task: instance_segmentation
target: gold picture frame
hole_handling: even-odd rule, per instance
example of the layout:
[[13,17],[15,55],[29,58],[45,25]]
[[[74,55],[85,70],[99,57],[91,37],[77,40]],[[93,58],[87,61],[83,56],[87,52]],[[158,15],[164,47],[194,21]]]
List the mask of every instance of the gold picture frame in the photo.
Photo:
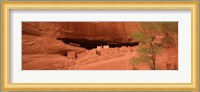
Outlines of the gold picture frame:
[[[198,57],[198,24],[198,2],[2,2],[2,32],[1,37],[2,35],[2,42],[1,40],[2,46],[2,73],[1,71],[2,77],[2,89],[5,90],[195,90],[193,91],[198,90],[198,76],[199,78],[198,62],[199,58]],[[192,69],[191,73],[192,79],[191,83],[11,83],[9,77],[10,79],[10,61],[9,63],[10,57],[10,51],[9,46],[10,48],[9,39],[10,20],[9,18],[10,14],[10,10],[16,10],[21,9],[25,10],[38,9],[49,9],[47,10],[56,9],[70,9],[74,10],[79,9],[112,9],[116,10],[120,9],[127,10],[125,9],[153,10],[157,9],[168,10],[191,10],[192,36],[192,44],[191,42],[192,50],[192,57],[191,64]]]

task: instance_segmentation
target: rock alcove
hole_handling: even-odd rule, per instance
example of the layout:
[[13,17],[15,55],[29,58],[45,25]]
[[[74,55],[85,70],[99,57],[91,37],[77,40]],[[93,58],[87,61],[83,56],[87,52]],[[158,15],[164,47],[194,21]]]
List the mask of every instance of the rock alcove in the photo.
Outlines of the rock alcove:
[[124,43],[114,42],[108,41],[94,40],[80,39],[66,38],[57,38],[55,39],[60,40],[66,44],[70,44],[71,45],[85,48],[89,50],[90,50],[97,47],[98,46],[102,46],[107,45],[112,48],[126,46],[136,46],[140,43],[138,42],[134,42]]

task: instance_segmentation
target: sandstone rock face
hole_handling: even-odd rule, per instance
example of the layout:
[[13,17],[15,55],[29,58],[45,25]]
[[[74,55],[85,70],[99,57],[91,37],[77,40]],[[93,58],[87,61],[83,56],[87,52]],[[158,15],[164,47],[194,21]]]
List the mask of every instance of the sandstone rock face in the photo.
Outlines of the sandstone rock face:
[[140,30],[139,23],[119,22],[105,22],[101,23],[95,22],[56,22],[24,22],[23,24],[22,22],[23,33],[50,37],[51,38],[71,38],[78,39],[82,38],[83,39],[94,40],[98,40],[105,41],[122,43],[126,42],[130,42],[132,41],[131,34],[134,32]]
[[[151,68],[144,63],[134,64],[134,65],[130,63],[134,57],[138,56],[137,48],[139,47],[135,46],[110,47],[108,45],[102,46],[97,46],[96,48],[88,49],[83,47],[79,44],[71,42],[72,43],[67,43],[57,39],[62,39],[84,41],[90,41],[86,43],[90,45],[94,44],[93,41],[97,41],[104,42],[108,44],[121,44],[132,43],[132,33],[141,30],[140,23],[128,22],[23,22],[22,25],[22,69],[25,70],[137,70],[135,69],[144,70],[148,70]],[[171,70],[178,68],[178,47],[174,47],[169,49],[163,50],[161,54],[158,55],[156,65],[159,69],[164,70],[168,69]]]
[[78,53],[82,52],[86,50],[85,48],[77,47],[65,44],[61,41],[58,41],[58,40],[46,37],[39,36],[29,35],[23,35],[22,38],[22,52],[23,56],[25,54],[60,54],[62,55],[67,53],[67,51],[74,51]]

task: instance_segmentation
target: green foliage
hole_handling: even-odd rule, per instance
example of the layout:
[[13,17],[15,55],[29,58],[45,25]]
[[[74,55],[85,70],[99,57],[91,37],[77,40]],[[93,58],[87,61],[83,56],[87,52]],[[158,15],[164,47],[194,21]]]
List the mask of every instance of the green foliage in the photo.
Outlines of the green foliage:
[[162,27],[163,23],[161,22],[142,22],[141,24],[143,29],[148,30],[155,31],[159,32],[158,31],[162,30]]
[[173,34],[177,34],[178,32],[178,22],[168,22],[170,23],[165,23],[165,25],[168,26],[164,28],[168,29],[168,32]]
[[141,32],[136,32],[132,34],[132,36],[134,40],[134,41],[139,42],[143,42],[145,40],[146,34]]
[[154,43],[152,46],[152,50],[153,50],[155,54],[157,54],[161,52],[162,48],[160,45],[160,43]]
[[139,52],[144,55],[148,55],[148,54],[150,51],[150,49],[148,48],[141,48],[140,47]]
[[142,25],[140,26],[144,29],[142,30],[148,30],[153,31],[157,33],[163,33],[163,31],[167,30],[167,32],[172,33],[178,33],[178,22],[144,22],[140,24]]
[[150,63],[151,59],[151,57],[149,56],[141,55],[141,56],[137,58],[133,58],[132,61],[132,63],[136,63],[145,62]]
[[167,39],[166,37],[165,43],[169,44],[173,44],[175,41],[173,37],[168,37]]
[[[176,22],[145,22],[141,23],[142,30],[137,32],[132,33],[133,41],[139,42],[141,43],[139,47],[140,47],[138,51],[140,55],[138,58],[134,58],[132,61],[132,63],[135,63],[146,62],[150,63],[150,67],[153,69],[156,69],[155,62],[156,62],[156,58],[157,54],[159,54],[164,48],[165,47],[169,47],[172,43],[173,45],[175,41],[173,37],[173,34],[177,34],[178,32],[178,23]],[[160,39],[155,36],[159,36],[157,35],[162,36],[164,37]]]

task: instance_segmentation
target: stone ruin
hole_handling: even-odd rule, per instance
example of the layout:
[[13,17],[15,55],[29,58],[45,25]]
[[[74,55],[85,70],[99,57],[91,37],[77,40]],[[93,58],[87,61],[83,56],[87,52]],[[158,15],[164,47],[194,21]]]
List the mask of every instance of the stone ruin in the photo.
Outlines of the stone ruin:
[[110,48],[109,45],[105,45],[103,46],[97,46],[96,50],[97,49],[98,50]]
[[67,54],[67,58],[71,59],[75,59],[76,57],[76,52],[74,51],[68,51]]
[[102,46],[97,46],[96,50],[97,48],[97,52],[98,51],[102,49]]
[[109,48],[109,45],[104,45],[103,48],[105,49]]
[[89,50],[85,52],[78,54],[77,53],[77,58],[87,57],[85,56],[89,57],[87,58],[99,56],[97,50],[98,49],[91,49],[93,50]]
[[114,54],[112,55],[116,54],[121,53],[127,53],[133,51],[133,48],[129,46],[127,47],[128,46],[123,46],[119,48],[118,47],[112,48],[109,47],[109,45],[106,45],[102,46],[96,46],[98,47],[91,50],[89,50],[85,52],[77,54],[75,51],[70,51],[67,53],[67,57],[70,59],[74,59],[79,58],[86,57],[90,58],[100,56],[109,55],[107,54],[111,55]]
[[131,50],[131,48],[130,47],[122,46],[123,47],[119,48],[119,52],[130,52]]

